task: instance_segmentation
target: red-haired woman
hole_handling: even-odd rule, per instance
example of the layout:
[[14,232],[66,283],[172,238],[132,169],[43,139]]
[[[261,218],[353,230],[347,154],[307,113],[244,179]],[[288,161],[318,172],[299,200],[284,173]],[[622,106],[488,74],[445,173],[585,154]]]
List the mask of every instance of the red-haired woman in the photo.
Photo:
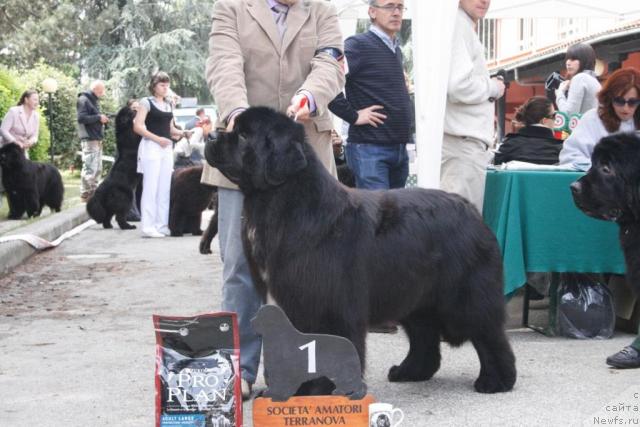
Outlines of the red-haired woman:
[[584,114],[575,130],[565,142],[560,155],[560,164],[571,164],[575,170],[587,171],[591,166],[591,155],[596,144],[604,137],[614,133],[623,132],[632,132],[640,129],[640,78],[640,72],[632,68],[624,68],[616,71],[608,78],[598,95],[599,107],[591,110]]

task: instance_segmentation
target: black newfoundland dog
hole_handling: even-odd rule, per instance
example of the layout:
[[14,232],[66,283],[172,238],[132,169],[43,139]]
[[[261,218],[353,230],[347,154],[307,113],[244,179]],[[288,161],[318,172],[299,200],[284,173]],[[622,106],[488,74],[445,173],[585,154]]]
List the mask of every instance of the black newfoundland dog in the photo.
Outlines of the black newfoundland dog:
[[405,328],[411,347],[403,362],[389,370],[389,381],[421,381],[430,379],[440,367],[440,339],[457,346],[470,339],[478,353],[481,367],[474,389],[485,394],[512,390],[516,379],[515,358],[504,330],[505,309],[501,255],[496,239],[473,206],[461,197],[436,190],[408,189],[385,191],[368,191],[349,189],[330,176],[305,140],[303,127],[271,109],[255,106],[237,116],[233,132],[220,135],[216,142],[206,145],[206,159],[240,188],[245,195],[242,238],[254,281],[262,296],[269,292],[283,309],[296,328],[304,333],[325,333],[346,337],[354,343],[364,367],[365,341],[368,325],[397,320]]
[[571,189],[576,206],[589,216],[599,219],[617,222],[620,228],[619,236],[625,259],[627,278],[634,289],[640,295],[640,137],[633,134],[616,134],[602,139],[595,147],[592,156],[592,165],[587,174],[571,185]]
[[96,191],[86,205],[86,209],[89,216],[106,229],[112,228],[111,220],[114,215],[121,230],[136,229],[135,225],[130,224],[125,220],[133,202],[133,191],[138,184],[139,178],[137,171],[137,154],[141,137],[133,131],[133,122],[136,112],[125,106],[117,113],[115,121],[115,132],[118,156],[107,177],[101,182]]
[[39,216],[45,204],[53,211],[57,212],[61,210],[64,192],[64,188],[61,175],[53,165],[31,161],[27,159],[22,149],[17,144],[9,143],[0,148],[0,166],[2,166],[2,178],[9,204],[9,219],[20,219],[26,211],[28,217]]
[[[176,169],[172,177],[170,200],[169,227],[172,236],[181,236],[185,233],[190,233],[193,235],[202,235],[201,224],[201,220],[202,212],[217,201],[217,197],[216,187],[203,184],[200,181],[202,174],[203,166],[199,165]],[[209,233],[213,233],[212,240],[217,232],[217,215],[214,214],[207,230],[207,235],[203,239],[209,235]],[[215,225],[213,230],[211,222],[215,221]],[[200,248],[206,243],[201,243]],[[207,244],[210,245],[211,241],[210,239]]]

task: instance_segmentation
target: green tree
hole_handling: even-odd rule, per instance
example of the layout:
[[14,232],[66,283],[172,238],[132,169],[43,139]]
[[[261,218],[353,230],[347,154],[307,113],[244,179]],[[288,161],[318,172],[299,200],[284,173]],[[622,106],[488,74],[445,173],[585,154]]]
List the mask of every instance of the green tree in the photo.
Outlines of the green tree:
[[204,78],[204,67],[208,49],[208,35],[211,23],[211,16],[214,0],[158,0],[154,1],[136,0],[127,0],[125,5],[119,10],[118,25],[109,32],[108,36],[102,37],[100,43],[88,49],[81,62],[89,74],[116,80],[119,84],[119,98],[121,102],[129,98],[147,95],[146,87],[151,75],[158,70],[166,71],[171,77],[173,90],[181,96],[194,96],[199,98],[201,102],[209,102],[210,96]]
[[41,61],[57,67],[68,67],[78,75],[78,63],[89,47],[98,43],[103,34],[107,33],[116,25],[120,6],[124,0],[42,0],[27,2],[20,0],[3,0],[0,4],[0,26],[4,30],[0,32],[0,63],[17,68],[29,68]]

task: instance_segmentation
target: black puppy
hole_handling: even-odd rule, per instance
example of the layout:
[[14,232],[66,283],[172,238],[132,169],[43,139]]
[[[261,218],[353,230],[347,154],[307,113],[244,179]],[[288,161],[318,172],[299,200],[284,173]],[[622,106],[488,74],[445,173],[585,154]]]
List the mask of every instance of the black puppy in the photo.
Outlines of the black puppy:
[[616,222],[620,228],[619,236],[625,258],[628,281],[640,294],[640,137],[633,134],[616,134],[602,139],[595,147],[592,156],[592,165],[587,174],[571,185],[571,189],[576,206],[588,215],[598,219]]
[[350,189],[340,184],[326,171],[305,139],[304,127],[271,109],[258,107],[249,109],[237,116],[233,132],[220,135],[216,142],[206,145],[206,159],[240,188],[244,195],[242,239],[254,282],[261,294],[270,293],[298,330],[305,333],[324,333],[346,337],[354,343],[364,367],[366,333],[369,325],[397,320],[405,328],[410,342],[409,353],[401,364],[389,369],[389,381],[420,381],[430,379],[440,367],[440,339],[457,346],[471,339],[480,359],[480,374],[475,383],[475,390],[485,393],[510,391],[516,382],[515,359],[504,330],[505,306],[501,255],[496,239],[475,208],[463,198],[437,190],[413,189],[374,191]]
[[[201,220],[202,212],[213,203],[217,196],[216,187],[211,186],[200,183],[203,167],[203,165],[177,169],[173,174],[172,179],[170,201],[169,228],[171,232],[171,236],[181,236],[185,233],[190,233],[193,235],[202,235]],[[213,215],[216,219],[216,227],[215,231],[217,232],[217,215]]]
[[125,106],[117,113],[115,121],[115,130],[117,149],[118,153],[117,158],[108,175],[100,184],[95,193],[87,203],[86,210],[90,217],[107,229],[112,228],[111,220],[114,215],[121,230],[137,228],[125,220],[133,202],[133,191],[138,184],[139,178],[137,171],[137,154],[141,137],[133,131],[133,122],[136,112]]
[[27,159],[22,149],[17,144],[9,143],[0,148],[0,166],[2,166],[2,178],[9,204],[9,219],[20,219],[26,211],[28,217],[39,216],[44,205],[49,206],[51,210],[57,212],[61,210],[64,192],[64,188],[61,175],[53,165],[31,161]]

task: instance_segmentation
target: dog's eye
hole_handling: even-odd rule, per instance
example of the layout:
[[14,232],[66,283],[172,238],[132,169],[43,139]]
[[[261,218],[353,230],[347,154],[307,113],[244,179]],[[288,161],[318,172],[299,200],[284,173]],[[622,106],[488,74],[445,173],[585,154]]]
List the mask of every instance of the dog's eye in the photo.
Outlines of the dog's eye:
[[600,169],[603,174],[610,175],[612,172],[609,166],[607,165],[602,165]]

